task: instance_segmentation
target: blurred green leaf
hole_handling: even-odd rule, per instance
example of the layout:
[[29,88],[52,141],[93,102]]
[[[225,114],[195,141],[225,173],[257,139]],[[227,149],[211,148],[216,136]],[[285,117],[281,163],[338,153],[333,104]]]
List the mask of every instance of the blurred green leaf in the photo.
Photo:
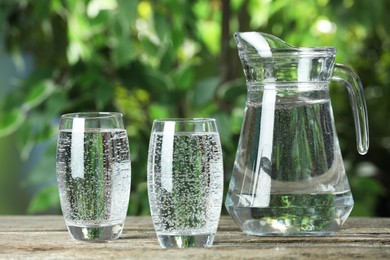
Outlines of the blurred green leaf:
[[33,11],[34,15],[36,18],[37,19],[48,18],[50,15],[51,8],[51,4],[52,0],[42,0],[37,2],[35,7]]
[[194,106],[199,107],[207,105],[210,101],[211,103],[215,97],[215,92],[217,88],[220,78],[218,77],[212,77],[203,80],[199,82],[195,88],[193,98],[193,102]]
[[154,24],[156,32],[161,41],[162,41],[170,37],[171,35],[171,30],[170,26],[167,21],[166,17],[159,13],[158,12],[154,12]]
[[241,79],[237,79],[239,80],[234,80],[223,83],[219,88],[217,93],[219,97],[220,98],[227,102],[234,102],[236,101],[238,97],[246,97],[247,92],[247,88],[245,84],[245,81]]
[[217,125],[221,140],[222,143],[225,144],[230,145],[232,144],[228,141],[231,140],[232,134],[230,124],[230,120],[228,114],[221,112],[217,112],[217,113],[212,116],[216,119],[216,121]]
[[[41,144],[40,149],[46,148],[42,157],[36,163],[31,169],[30,174],[24,178],[21,183],[23,187],[27,188],[32,187],[36,187],[43,188],[40,186],[49,186],[53,184],[56,180],[56,164],[55,166],[56,158],[56,138],[52,135],[49,140],[47,140],[45,144]],[[32,139],[31,135],[30,137],[31,141]]]
[[175,73],[173,78],[176,85],[178,89],[182,90],[186,90],[190,88],[192,85],[194,81],[194,71],[192,66],[188,65],[187,65],[179,68]]
[[132,1],[126,0],[117,0],[118,2],[118,7],[119,13],[117,19],[120,24],[122,28],[122,33],[126,34],[130,32],[130,28],[134,22],[137,16],[137,8],[139,1],[137,0],[130,0]]
[[67,95],[64,89],[62,89],[58,88],[54,90],[50,96],[46,101],[46,114],[48,118],[54,118],[54,119],[60,115],[66,106],[67,107],[69,104],[69,99],[68,101]]
[[163,73],[168,73],[171,69],[173,65],[176,61],[175,60],[176,58],[174,52],[172,51],[172,47],[170,42],[169,44],[170,45],[166,47],[166,51],[162,52],[161,53],[160,66],[159,70]]
[[212,11],[210,7],[210,1],[208,0],[201,0],[203,1],[198,1],[194,4],[193,8],[194,12],[197,16],[198,19],[201,20],[207,19],[210,15]]
[[26,116],[23,111],[20,110],[15,108],[8,112],[4,111],[0,112],[0,137],[3,137],[8,135],[12,133],[18,129],[26,119]]
[[54,91],[54,87],[52,83],[49,81],[41,81],[33,86],[27,96],[22,106],[23,111],[27,111],[40,104]]
[[216,54],[219,53],[220,49],[219,43],[220,43],[221,34],[220,25],[219,27],[220,21],[206,20],[203,21],[199,21],[198,26],[198,30],[201,36],[202,40],[208,49],[212,54]]
[[[143,89],[139,88],[134,89],[130,91],[121,86],[117,86],[115,91],[116,95],[116,101],[117,105],[122,112],[126,114],[126,116],[132,123],[133,127],[137,125],[135,123],[142,124],[149,118],[145,117],[146,113],[147,115],[146,106],[149,102],[150,97],[148,92]],[[127,133],[130,135],[137,135],[137,129],[133,129],[134,130]],[[131,130],[132,128],[128,128],[126,129]]]
[[54,12],[58,13],[62,13],[60,12],[64,11],[64,9],[61,5],[61,0],[52,0],[50,1],[49,2],[50,6],[51,4],[51,8]]
[[380,183],[376,180],[371,178],[355,176],[350,182],[355,201],[359,202],[355,204],[354,208],[350,215],[354,216],[373,216],[376,208],[376,201],[379,195],[384,195],[384,190]]
[[33,197],[27,210],[28,213],[33,214],[43,212],[50,208],[54,205],[59,205],[59,197],[57,187],[56,185],[52,185],[45,188],[40,191]]
[[172,28],[171,36],[172,38],[172,45],[174,49],[179,49],[182,45],[185,39],[185,35],[184,35],[182,30],[180,29],[182,28]]
[[[262,26],[266,23],[268,19],[268,15],[270,12],[270,8],[273,4],[274,3],[268,1],[264,1],[251,0],[249,3],[248,9],[251,15],[250,14],[251,20],[251,25],[254,27],[258,27]],[[278,1],[280,2],[278,3],[282,2],[284,1]]]
[[168,109],[164,106],[157,104],[151,104],[150,109],[150,117],[152,120],[156,119],[167,118],[169,117],[169,113]]
[[121,38],[117,39],[118,43],[116,47],[113,50],[113,60],[115,67],[120,67],[127,64],[128,63],[137,57],[138,54],[133,43],[129,38],[125,37],[119,37]]
[[174,88],[174,84],[173,80],[170,76],[169,74],[154,69],[150,69],[145,72],[145,79],[148,84],[150,88],[157,92],[161,92],[162,93],[172,91]]
[[100,111],[103,111],[105,106],[110,103],[113,98],[115,90],[113,85],[107,84],[104,83],[106,82],[101,82],[101,83],[97,85],[96,92],[96,101],[95,99],[97,109]]
[[23,124],[20,128],[17,133],[18,138],[17,142],[20,150],[20,155],[22,160],[26,161],[29,157],[34,145],[35,145],[35,141],[32,136],[32,128],[31,124],[28,120],[27,122]]

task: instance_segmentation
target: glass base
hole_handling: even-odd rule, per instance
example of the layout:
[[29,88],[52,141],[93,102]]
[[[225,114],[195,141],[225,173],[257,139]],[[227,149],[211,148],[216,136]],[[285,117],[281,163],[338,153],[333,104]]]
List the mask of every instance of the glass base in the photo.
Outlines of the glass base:
[[79,241],[96,242],[103,242],[119,238],[122,233],[123,228],[123,224],[116,224],[112,225],[108,225],[80,226],[68,225],[67,227],[70,234],[72,238]]
[[163,248],[183,248],[200,247],[207,248],[212,246],[214,239],[214,234],[201,234],[197,235],[157,235],[160,245]]
[[266,224],[265,221],[253,220],[249,220],[244,222],[241,227],[243,232],[248,235],[257,236],[329,236],[334,234],[338,229],[340,225],[336,220],[331,223],[327,223],[327,226],[321,227],[321,230],[315,230],[315,227],[313,223],[307,224],[313,226],[314,230],[307,230],[307,225],[297,224],[293,224],[289,221],[279,220],[275,219]]

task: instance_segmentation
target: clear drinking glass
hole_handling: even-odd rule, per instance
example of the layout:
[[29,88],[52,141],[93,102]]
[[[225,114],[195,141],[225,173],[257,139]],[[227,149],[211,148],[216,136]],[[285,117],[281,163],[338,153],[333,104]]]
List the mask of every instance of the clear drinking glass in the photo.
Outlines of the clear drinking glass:
[[154,121],[149,145],[148,166],[148,193],[152,217],[157,236],[161,247],[166,248],[211,247],[214,239],[218,224],[221,210],[223,187],[223,162],[221,146],[216,124],[214,119],[165,119]]
[[66,114],[61,117],[57,146],[57,158],[56,163],[57,179],[62,210],[68,230],[73,239],[86,241],[103,241],[116,239],[121,235],[127,211],[130,193],[131,173],[130,153],[127,134],[122,121],[122,114],[97,112],[98,113],[80,113]]

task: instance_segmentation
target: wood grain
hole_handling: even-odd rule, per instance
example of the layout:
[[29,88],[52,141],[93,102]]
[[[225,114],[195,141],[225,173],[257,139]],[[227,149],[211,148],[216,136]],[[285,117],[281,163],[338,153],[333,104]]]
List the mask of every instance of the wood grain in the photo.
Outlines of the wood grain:
[[357,258],[364,259],[390,259],[390,218],[350,218],[336,235],[327,237],[257,237],[244,235],[236,226],[230,217],[226,216],[221,217],[219,228],[212,248],[206,249],[160,249],[150,217],[127,217],[123,234],[120,239],[105,243],[95,243],[77,242],[70,239],[62,216],[0,216],[0,259],[37,259],[41,258],[58,259],[70,258],[85,259],[219,259],[223,258],[232,259],[353,259]]

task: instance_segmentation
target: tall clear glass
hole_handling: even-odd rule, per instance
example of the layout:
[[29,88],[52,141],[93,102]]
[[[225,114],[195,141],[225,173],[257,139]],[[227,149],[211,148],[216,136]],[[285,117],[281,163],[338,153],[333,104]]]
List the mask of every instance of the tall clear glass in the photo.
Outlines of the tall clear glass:
[[165,119],[154,121],[149,145],[148,166],[148,190],[151,212],[154,225],[160,245],[165,248],[208,247],[212,245],[218,225],[221,210],[223,187],[223,161],[219,135],[216,124],[214,119]]
[[57,158],[56,163],[57,179],[62,210],[69,233],[73,239],[85,241],[103,241],[116,239],[121,235],[127,211],[130,194],[131,172],[130,153],[127,134],[122,119],[122,114],[114,113],[96,112],[98,113],[76,113],[63,115],[60,122],[57,146]]

